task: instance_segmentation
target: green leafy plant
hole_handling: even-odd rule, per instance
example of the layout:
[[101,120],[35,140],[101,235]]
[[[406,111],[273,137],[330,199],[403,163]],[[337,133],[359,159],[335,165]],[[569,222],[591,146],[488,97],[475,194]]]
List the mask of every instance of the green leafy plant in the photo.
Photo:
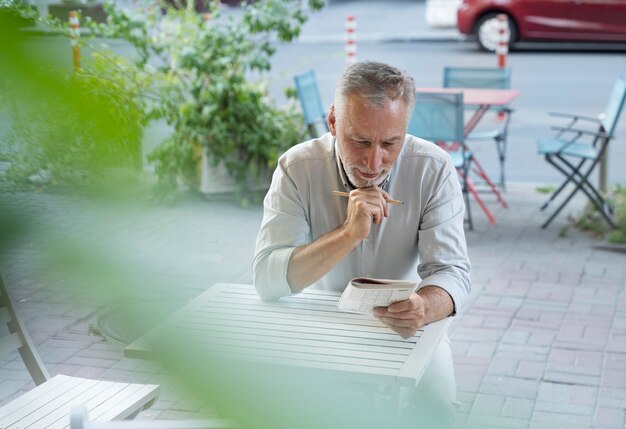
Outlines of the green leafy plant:
[[618,184],[610,193],[607,198],[608,204],[614,208],[614,217],[616,221],[617,228],[613,229],[610,227],[594,205],[590,203],[587,204],[580,215],[572,218],[573,224],[579,229],[588,233],[597,238],[602,238],[608,235],[608,241],[612,243],[626,243],[626,188]]
[[237,19],[223,14],[216,0],[207,5],[209,12],[203,15],[196,13],[192,1],[187,2],[184,8],[169,6],[154,7],[130,13],[111,3],[105,6],[109,17],[107,25],[95,25],[94,29],[100,34],[125,39],[135,48],[138,57],[134,63],[137,75],[144,76],[144,92],[154,96],[147,104],[147,117],[164,119],[174,130],[149,157],[159,178],[158,192],[165,196],[177,187],[177,177],[181,176],[189,182],[197,181],[197,165],[202,148],[213,168],[221,164],[238,185],[240,198],[245,200],[254,188],[269,181],[269,171],[275,166],[278,156],[289,147],[305,138],[302,118],[293,107],[280,108],[268,97],[266,73],[271,69],[270,58],[275,53],[274,38],[286,43],[297,36],[306,18],[305,11],[322,8],[321,0],[267,0],[242,6],[243,15]]
[[[214,0],[207,5],[208,14],[197,14],[195,2],[165,4],[155,3],[136,10],[123,9],[116,3],[106,3],[107,24],[99,24],[87,19],[83,26],[91,29],[92,35],[126,40],[136,50],[131,61],[95,46],[84,36],[80,41],[96,52],[92,58],[81,60],[83,69],[67,78],[87,88],[84,94],[108,93],[109,111],[118,111],[120,118],[110,118],[117,129],[126,128],[126,136],[118,135],[115,144],[104,145],[110,153],[106,157],[89,146],[90,138],[98,130],[90,127],[89,109],[78,119],[71,115],[81,114],[80,108],[72,114],[44,106],[38,107],[44,114],[41,121],[17,122],[14,141],[22,140],[22,154],[30,153],[13,164],[11,177],[32,175],[35,171],[52,170],[55,181],[80,184],[98,180],[97,168],[88,177],[84,174],[85,166],[104,166],[107,162],[92,163],[94,159],[105,159],[123,147],[127,158],[137,165],[138,143],[142,126],[154,119],[163,119],[173,130],[149,156],[158,176],[157,195],[165,199],[177,188],[179,178],[190,184],[198,183],[198,164],[203,150],[213,167],[222,166],[238,185],[240,202],[246,203],[254,188],[264,188],[269,182],[269,173],[283,151],[306,137],[301,116],[292,104],[278,108],[268,95],[267,78],[276,41],[288,42],[298,35],[308,12],[323,7],[322,0],[267,0],[242,6],[243,14],[236,17],[223,14],[218,1]],[[40,21],[69,36],[67,23],[47,18]],[[71,145],[61,158],[52,157],[55,141]],[[45,144],[38,140],[41,135],[58,136]]]
[[541,193],[550,193],[554,192],[555,188],[553,186],[549,186],[545,185],[547,186],[538,186],[535,188],[536,192]]
[[619,186],[614,190],[615,200],[615,216],[617,225],[617,229],[610,234],[608,238],[609,242],[617,244],[626,244],[626,187]]

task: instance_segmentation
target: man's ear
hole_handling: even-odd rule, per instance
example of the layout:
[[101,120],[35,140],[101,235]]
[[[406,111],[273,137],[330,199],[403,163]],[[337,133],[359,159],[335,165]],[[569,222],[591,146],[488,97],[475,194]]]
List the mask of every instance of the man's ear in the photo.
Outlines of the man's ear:
[[327,120],[327,125],[328,123],[329,130],[332,136],[336,137],[336,123],[335,108],[334,104],[331,104],[328,115]]

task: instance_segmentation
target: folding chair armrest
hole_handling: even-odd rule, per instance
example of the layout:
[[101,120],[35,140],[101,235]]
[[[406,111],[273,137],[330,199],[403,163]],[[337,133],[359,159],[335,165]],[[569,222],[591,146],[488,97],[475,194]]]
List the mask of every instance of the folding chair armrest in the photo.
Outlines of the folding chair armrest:
[[593,137],[604,138],[610,137],[603,131],[591,131],[582,129],[574,128],[565,128],[553,126],[552,125],[551,129],[558,132],[562,134],[565,133],[574,133],[580,135],[588,135]]
[[597,118],[590,117],[581,115],[565,113],[557,112],[548,112],[548,115],[551,116],[556,117],[571,118],[574,120],[580,120],[587,121],[595,123],[600,123],[601,121]]

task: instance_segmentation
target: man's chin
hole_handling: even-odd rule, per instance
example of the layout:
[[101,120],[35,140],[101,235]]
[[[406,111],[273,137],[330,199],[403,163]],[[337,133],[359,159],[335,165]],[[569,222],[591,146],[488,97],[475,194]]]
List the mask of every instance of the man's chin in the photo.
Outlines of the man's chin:
[[383,183],[387,172],[384,172],[371,179],[363,177],[358,171],[356,172],[352,171],[348,176],[351,182],[355,187],[360,189],[369,187],[378,186]]
[[365,180],[358,180],[355,184],[356,187],[360,189],[363,188],[367,188],[377,186],[381,184],[382,182],[383,181],[378,178],[375,179]]
[[376,181],[372,180],[371,180],[360,183],[360,186],[356,186],[359,188],[367,188],[377,186],[377,185]]

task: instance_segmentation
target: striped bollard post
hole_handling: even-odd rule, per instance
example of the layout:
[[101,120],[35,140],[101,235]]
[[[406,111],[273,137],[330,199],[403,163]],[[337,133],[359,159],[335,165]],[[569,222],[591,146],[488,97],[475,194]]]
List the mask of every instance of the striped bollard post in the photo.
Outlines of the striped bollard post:
[[[497,18],[499,26],[498,31],[499,36],[498,40],[498,44],[496,48],[496,52],[498,57],[498,68],[505,68],[506,66],[508,51],[508,46],[510,38],[510,32],[509,28],[508,19],[505,14],[499,14]],[[505,111],[498,111],[497,118],[502,122],[506,117]]]
[[346,63],[347,66],[354,64],[357,60],[356,55],[357,51],[356,40],[356,27],[357,25],[355,16],[351,15],[346,18],[345,24],[346,34],[346,43],[345,47]]
[[505,68],[506,66],[508,52],[508,48],[510,36],[510,32],[509,27],[507,16],[504,14],[498,14],[497,18],[499,26],[498,31],[499,36],[498,40],[498,44],[496,48],[496,52],[498,59],[498,68]]
[[70,11],[69,14],[70,32],[71,42],[73,57],[73,65],[74,71],[79,70],[80,66],[80,48],[78,44],[79,32],[79,23],[78,16],[76,11]]

